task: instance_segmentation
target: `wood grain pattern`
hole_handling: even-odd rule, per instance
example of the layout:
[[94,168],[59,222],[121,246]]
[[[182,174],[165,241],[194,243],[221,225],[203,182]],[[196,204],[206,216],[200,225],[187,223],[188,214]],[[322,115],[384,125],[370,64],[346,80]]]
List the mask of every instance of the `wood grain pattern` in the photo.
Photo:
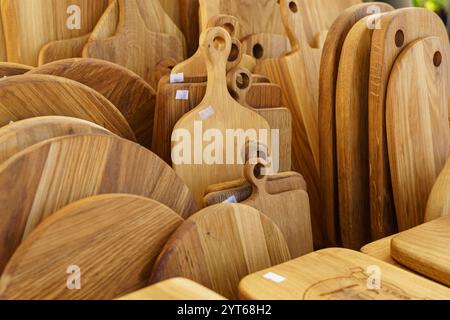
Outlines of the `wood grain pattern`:
[[204,209],[187,220],[171,237],[157,261],[151,279],[151,284],[174,277],[184,277],[197,282],[213,290],[227,298],[236,299],[238,295],[238,284],[243,277],[253,272],[281,263],[290,259],[289,251],[282,234],[276,225],[268,218],[255,209],[247,206],[235,204],[223,204]]
[[173,170],[155,155],[146,149],[126,140],[111,136],[97,135],[80,135],[51,139],[35,145],[14,156],[0,166],[0,207],[9,209],[3,210],[0,228],[0,271],[4,266],[22,240],[32,231],[39,222],[64,206],[80,199],[99,194],[116,193],[125,193],[148,197],[164,204],[183,217],[187,217],[196,211],[195,204],[190,192]]
[[0,62],[0,79],[6,77],[18,75],[21,75],[33,69],[33,67],[25,65],[13,63],[4,62]]
[[198,48],[199,30],[199,4],[198,0],[179,0],[180,4],[180,9],[181,29],[185,36],[187,44],[187,57],[191,56],[196,52]]
[[100,18],[95,27],[90,34],[89,41],[95,40],[104,39],[114,36],[118,26],[119,22],[119,14],[120,16],[118,0],[111,0],[108,6],[105,10],[103,14]]
[[107,135],[112,135],[112,133],[102,127],[91,122],[75,118],[55,116],[47,117],[36,117],[14,122],[0,128],[0,165],[16,154],[35,144],[51,139],[64,136],[75,135],[100,134]]
[[[346,201],[346,198],[339,199],[341,189],[337,182],[343,179],[338,179],[337,150],[336,150],[338,142],[336,136],[336,130],[337,117],[341,115],[336,112],[337,106],[336,98],[337,92],[338,74],[344,42],[353,26],[360,20],[371,13],[370,9],[375,3],[367,3],[353,6],[343,11],[336,19],[328,31],[324,45],[319,47],[323,47],[323,51],[320,68],[319,89],[319,136],[320,170],[321,208],[324,216],[326,216],[328,237],[334,246],[341,243],[340,236],[340,223],[338,218],[340,202]],[[383,3],[376,3],[377,7],[382,11],[388,11],[394,9],[390,6]],[[349,68],[354,68],[359,72],[363,73],[359,66],[348,65]],[[352,168],[348,174],[351,174],[357,168]],[[355,95],[359,92],[365,92],[368,90],[356,91]],[[348,54],[344,54],[342,61],[346,58]],[[343,183],[351,183],[344,179]],[[368,87],[368,79],[365,86]],[[359,188],[356,192],[360,192]]]
[[[450,300],[450,289],[437,283],[430,281],[391,265],[358,252],[345,249],[332,248],[319,251],[275,267],[256,273],[245,278],[240,284],[240,297],[244,299],[251,299],[264,300],[268,299],[291,300],[426,300]],[[368,282],[371,275],[367,268],[377,266],[382,274],[381,289],[373,290],[368,288]],[[278,283],[262,277],[270,272],[285,278],[284,282]]]
[[[171,58],[177,61],[183,60],[184,56],[184,41],[180,41],[179,37],[168,34],[154,32],[148,25],[149,21],[155,21],[158,14],[162,14],[170,20],[164,12],[158,12],[147,7],[138,0],[129,0],[131,1],[118,0],[119,10],[119,20],[116,33],[113,37],[104,39],[90,40],[83,49],[83,57],[88,58],[97,58],[114,62],[128,68],[139,75],[151,85],[156,88],[153,77],[154,69],[159,61],[167,58]],[[146,1],[145,3],[152,8],[158,7],[162,10],[158,1]],[[140,8],[141,4],[144,8]]]
[[2,18],[1,11],[1,7],[0,10],[0,62],[7,61],[7,55],[6,44],[4,34]]
[[160,3],[162,7],[166,13],[180,30],[181,32],[181,27],[180,6],[180,1],[178,0],[159,0]]
[[402,264],[421,274],[450,287],[450,216],[440,218],[404,232],[392,239],[391,246],[391,253],[394,259],[398,261]]
[[150,149],[152,138],[155,102],[156,98],[156,94],[155,90],[136,74],[129,70],[119,65],[104,60],[84,58],[79,60],[75,58],[57,61],[34,69],[30,74],[44,74],[62,77],[77,81],[95,90],[100,93],[106,98],[120,111],[127,121],[132,129],[139,143]]
[[78,118],[96,123],[104,127],[112,132],[130,140],[135,141],[135,136],[124,117],[115,106],[99,93],[94,90],[75,81],[59,77],[44,75],[21,75],[3,79],[0,83],[0,126],[8,125],[11,121],[16,121],[38,116],[65,116]]
[[253,57],[258,60],[272,58],[277,58],[282,56],[292,51],[291,45],[289,39],[286,35],[281,35],[273,34],[262,33],[258,34],[253,34],[248,36],[241,40],[242,41],[243,51],[246,54]]
[[43,46],[39,52],[38,59],[38,65],[41,66],[45,64],[60,60],[72,58],[81,57],[83,49],[87,42],[90,36],[90,33],[79,37],[61,40],[54,41],[50,42]]
[[445,166],[436,181],[429,196],[426,211],[425,217],[425,221],[428,222],[438,218],[444,216],[450,215],[450,157],[449,157]]
[[386,122],[386,100],[388,81],[394,62],[402,50],[413,41],[430,36],[438,36],[444,41],[448,41],[448,35],[442,22],[438,16],[429,10],[421,8],[404,8],[385,14],[380,20],[382,28],[374,31],[372,41],[371,62],[369,84],[369,148],[371,212],[372,219],[379,222],[372,225],[378,228],[388,228],[376,231],[381,235],[388,235],[392,227],[386,227],[385,221],[391,221],[395,215],[394,203],[390,175],[387,145]]
[[[113,299],[146,286],[154,263],[160,252],[172,233],[182,224],[183,219],[172,210],[156,201],[138,196],[116,194],[114,195],[102,195],[74,202],[58,211],[39,225],[19,247],[8,264],[0,280],[0,295],[2,299],[62,300],[71,299],[84,300]],[[81,290],[70,290],[62,284],[68,283],[71,271],[66,272],[70,266],[78,266],[81,273]]]
[[[2,15],[7,49],[8,61],[34,66],[38,66],[38,55],[41,48],[48,43],[55,40],[62,40],[81,36],[90,32],[94,27],[108,4],[108,0],[100,0],[96,1],[86,0],[40,0],[34,1],[32,6],[29,0],[2,0],[0,4],[2,8]],[[72,5],[77,5],[80,9],[80,29],[68,29],[67,24],[70,15],[67,8]]]
[[392,258],[391,253],[391,241],[394,236],[390,236],[385,238],[378,240],[366,245],[362,249],[361,247],[361,252],[372,257],[390,264],[401,268],[405,268],[399,264]]
[[225,298],[210,290],[190,280],[182,278],[173,278],[153,285],[120,298],[117,300],[181,300],[188,301],[197,300],[226,300]]
[[445,165],[449,153],[450,139],[450,130],[448,124],[448,103],[450,95],[449,45],[447,39],[443,41],[436,37],[429,37],[414,42],[407,46],[398,57],[392,69],[388,86],[386,104],[386,118],[387,138],[390,168],[397,220],[400,231],[404,231],[423,223],[428,198],[438,176]]

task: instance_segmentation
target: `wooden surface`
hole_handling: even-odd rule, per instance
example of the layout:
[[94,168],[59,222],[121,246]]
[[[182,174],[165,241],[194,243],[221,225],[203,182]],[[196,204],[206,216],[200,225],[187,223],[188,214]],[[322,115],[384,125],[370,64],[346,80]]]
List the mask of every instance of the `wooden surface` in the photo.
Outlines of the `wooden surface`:
[[[338,199],[341,193],[341,188],[338,184],[338,173],[336,148],[340,141],[336,141],[336,129],[337,117],[342,115],[336,112],[337,105],[336,101],[338,72],[341,61],[341,53],[343,49],[344,42],[353,26],[360,20],[369,14],[368,10],[374,3],[368,4],[363,4],[355,5],[345,10],[339,15],[331,26],[327,34],[326,40],[323,46],[323,54],[321,60],[319,84],[319,134],[321,209],[327,221],[327,231],[328,237],[333,245],[337,245],[341,243],[338,217],[339,213],[339,206],[341,202],[347,202],[347,198]],[[392,10],[392,7],[383,3],[376,3],[381,10],[386,11]],[[347,65],[347,67],[360,71],[360,75],[365,73],[361,70],[359,66]],[[368,92],[365,90],[353,92],[354,96],[360,93]],[[348,59],[347,54],[342,55],[342,60]],[[348,172],[342,173],[352,175],[354,168]],[[344,179],[343,184],[348,184],[351,182]],[[349,52],[353,57],[356,50]],[[368,87],[368,79],[365,86]],[[354,191],[360,193],[360,189]],[[351,141],[346,141],[349,145]]]
[[450,216],[440,218],[404,232],[393,238],[391,245],[391,254],[395,260],[419,273],[445,285],[450,286]]
[[283,56],[283,55],[292,51],[291,45],[286,35],[276,34],[261,33],[259,34],[253,34],[248,36],[241,40],[243,48],[243,52],[248,55],[253,57],[258,60],[272,58],[277,58]]
[[100,18],[95,27],[90,34],[89,41],[94,40],[105,39],[114,36],[115,32],[116,32],[119,21],[119,14],[120,16],[118,0],[111,0],[108,6],[105,10],[103,14]]
[[108,135],[112,135],[109,131],[102,127],[91,122],[75,118],[55,116],[47,117],[36,117],[14,122],[0,128],[0,165],[16,154],[35,144],[51,139],[64,136],[75,135],[99,134]]
[[44,75],[21,75],[0,80],[0,126],[8,125],[11,121],[16,121],[38,116],[65,116],[79,118],[99,124],[112,132],[130,140],[136,141],[132,130],[123,116],[115,106],[99,93],[94,90],[75,81],[59,77]]
[[0,10],[0,62],[7,61],[7,55],[6,44],[4,36],[3,24],[2,22],[1,7]]
[[[250,129],[257,130],[266,129],[269,136],[266,142],[270,151],[270,127],[266,120],[252,110],[244,107],[235,101],[228,92],[226,80],[226,62],[231,49],[231,38],[226,30],[218,27],[208,29],[201,35],[200,44],[206,58],[208,74],[208,81],[206,94],[200,105],[183,116],[176,124],[174,131],[190,133],[190,137],[194,137],[194,131],[195,123],[201,123],[203,132],[212,129],[221,134],[225,140],[227,130],[241,130],[246,131]],[[197,159],[197,165],[195,159],[188,159],[187,163],[178,161],[179,153],[175,150],[172,155],[173,167],[175,171],[191,189],[198,205],[202,206],[202,198],[206,189],[210,185],[239,178],[243,176],[243,165],[238,162],[236,156],[242,152],[238,143],[231,141],[231,148],[226,148],[226,143],[215,152],[224,154],[223,160],[217,162],[226,163],[227,156],[232,164],[205,164],[212,159]],[[189,147],[192,151],[197,143],[203,144],[203,149],[209,144],[204,141],[192,141]],[[206,109],[213,113],[208,117],[201,119]],[[177,148],[178,142],[175,138],[172,142],[172,147]]]
[[407,46],[397,59],[392,69],[388,87],[386,105],[386,122],[390,169],[394,196],[397,220],[400,231],[404,231],[423,223],[428,198],[437,178],[444,167],[449,153],[450,139],[450,130],[448,124],[448,103],[450,96],[449,44],[447,39],[443,41],[436,37],[428,37],[414,42]]
[[162,7],[167,14],[175,24],[181,32],[181,27],[180,6],[180,1],[178,0],[159,0],[160,3]]
[[[369,83],[369,148],[371,212],[372,219],[379,222],[371,225],[383,229],[374,231],[378,234],[388,236],[393,228],[386,225],[385,221],[392,221],[395,216],[394,202],[390,177],[387,145],[385,104],[389,77],[396,58],[405,47],[412,42],[421,38],[431,36],[438,36],[444,41],[448,41],[448,36],[445,27],[439,17],[431,11],[421,8],[404,8],[385,14],[380,20],[382,28],[374,31],[372,39],[371,65]],[[396,35],[398,43],[401,47],[396,46]]]
[[186,301],[199,300],[226,300],[225,298],[210,290],[190,280],[182,278],[173,278],[153,285],[120,298],[117,300],[175,300],[179,301],[182,300]]
[[179,0],[180,4],[180,11],[181,29],[185,35],[187,46],[187,57],[191,56],[196,52],[198,48],[199,30],[199,4],[198,0]]
[[[427,299],[446,300],[450,299],[450,289],[446,287],[413,274],[391,265],[358,252],[345,249],[333,249],[319,251],[275,267],[256,273],[245,278],[240,284],[240,298],[247,299],[267,300],[271,299],[288,300],[423,300]],[[378,267],[381,274],[381,288],[373,291],[367,287],[372,278],[368,267]],[[285,281],[278,283],[262,277],[270,272],[283,277]]]
[[[1,2],[3,23],[8,55],[8,61],[13,62],[36,66],[38,65],[38,57],[40,49],[49,42],[77,37],[87,34],[92,30],[108,4],[108,0],[90,1],[92,0],[35,0],[31,6],[29,0],[2,0]],[[80,29],[68,29],[67,23],[70,16],[67,12],[70,5],[76,5],[80,7]]]
[[102,60],[85,58],[87,59],[68,59],[54,62],[34,69],[30,74],[45,74],[63,77],[77,81],[95,90],[100,93],[112,103],[123,115],[132,129],[139,143],[150,149],[152,138],[154,114],[156,95],[155,90],[136,74],[129,70],[116,64]]
[[[110,61],[121,65],[135,72],[155,88],[156,86],[153,77],[154,68],[160,60],[171,58],[177,61],[183,60],[184,56],[184,50],[183,41],[178,37],[168,34],[158,33],[153,31],[147,26],[150,21],[155,21],[158,13],[150,9],[158,7],[162,10],[158,1],[145,1],[146,6],[139,0],[123,1],[125,0],[118,0],[119,8],[119,21],[115,35],[107,39],[90,40],[83,49],[83,57],[97,58]],[[164,12],[161,13],[170,20]],[[140,8],[141,4],[146,8]]]
[[187,220],[172,236],[157,261],[151,279],[151,284],[174,277],[185,277],[201,284],[230,299],[237,299],[239,281],[248,274],[281,263],[290,259],[289,251],[282,234],[272,221],[255,209],[247,206],[235,204],[223,204],[204,209]]
[[[4,272],[0,281],[0,295],[1,299],[66,300],[84,300],[113,299],[147,286],[153,264],[170,236],[182,224],[183,219],[172,210],[156,201],[138,196],[116,194],[98,196],[75,202],[59,210],[37,227],[15,252]],[[78,266],[81,273],[81,290],[69,290],[64,284],[69,282],[70,273],[65,272],[69,266]]]
[[425,221],[428,222],[438,218],[442,216],[446,216],[450,215],[450,157],[449,157],[445,166],[436,181],[429,196],[425,216]]
[[148,197],[164,204],[183,217],[187,217],[196,211],[195,204],[189,190],[168,166],[155,155],[146,149],[126,140],[110,136],[98,135],[81,135],[51,139],[35,145],[14,156],[0,166],[0,203],[0,207],[9,209],[3,211],[0,227],[0,241],[2,249],[0,259],[0,271],[4,268],[7,261],[21,241],[32,231],[39,222],[64,206],[77,200],[98,194],[115,193],[125,193]]
[[72,58],[81,57],[83,49],[87,42],[90,36],[90,33],[85,35],[78,37],[67,39],[54,41],[50,42],[43,46],[39,52],[38,61],[38,65],[43,65],[54,61]]
[[33,69],[33,67],[25,65],[13,63],[4,62],[0,62],[0,79],[6,77],[18,75],[21,75]]
[[361,252],[372,257],[398,267],[404,268],[394,260],[391,255],[391,243],[393,236],[388,237],[384,238],[368,244],[361,248]]

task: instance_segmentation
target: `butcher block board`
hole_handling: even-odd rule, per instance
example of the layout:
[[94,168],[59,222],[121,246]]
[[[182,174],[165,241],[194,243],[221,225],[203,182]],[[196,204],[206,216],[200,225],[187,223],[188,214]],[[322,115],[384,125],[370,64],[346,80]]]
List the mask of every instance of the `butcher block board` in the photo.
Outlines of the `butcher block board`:
[[81,57],[83,49],[87,42],[90,36],[90,33],[79,37],[61,40],[53,41],[48,43],[42,47],[39,53],[38,60],[38,65],[44,65],[50,63],[54,61],[72,58]]
[[449,45],[447,40],[443,41],[437,37],[429,37],[414,42],[407,46],[398,57],[392,69],[388,86],[386,106],[386,123],[391,177],[395,203],[397,219],[400,231],[404,231],[423,223],[428,198],[438,176],[445,165],[449,153],[450,139],[450,130],[448,124],[448,104],[450,93]]
[[156,96],[156,92],[152,87],[136,74],[129,70],[119,65],[107,61],[96,59],[78,59],[76,58],[57,61],[34,69],[30,74],[41,74],[57,76],[67,78],[83,84],[93,89],[101,94],[106,98],[120,111],[127,121],[132,129],[139,143],[150,149],[152,138],[154,114]]
[[65,116],[78,118],[93,122],[102,126],[114,133],[127,139],[135,141],[135,137],[133,132],[124,117],[114,105],[98,92],[82,84],[75,81],[59,77],[44,75],[20,75],[4,79],[0,81],[0,126],[8,125],[11,121],[16,121],[39,116]]
[[239,281],[245,276],[251,273],[286,261],[290,259],[289,251],[283,236],[278,228],[272,221],[257,210],[247,206],[235,204],[223,204],[204,209],[187,220],[171,237],[157,261],[151,279],[151,284],[175,277],[185,277],[199,283],[229,299],[237,299]]
[[427,207],[425,217],[425,221],[428,222],[438,218],[442,216],[450,216],[450,155],[444,168],[437,179],[435,183],[428,199]]
[[[40,224],[18,248],[11,259],[0,280],[0,298],[5,299],[58,300],[107,300],[116,298],[146,286],[155,260],[172,233],[182,224],[183,219],[172,210],[156,201],[132,195],[115,194],[113,195],[102,195],[81,200],[64,207]],[[71,284],[70,275],[76,275],[73,270],[79,270],[81,290],[69,290],[63,283]]]
[[[270,299],[287,300],[434,300],[450,300],[450,289],[437,283],[430,281],[391,265],[358,252],[345,249],[332,248],[319,251],[275,267],[256,273],[245,278],[240,284],[240,298],[251,300],[266,300]],[[367,284],[377,285],[375,280],[378,272],[381,277],[380,289],[370,289]]]
[[450,286],[450,217],[446,216],[422,225],[404,232],[393,238],[391,245],[391,253],[394,259],[411,269],[419,273],[445,285]]
[[11,76],[20,75],[21,75],[33,69],[33,67],[25,65],[13,63],[5,62],[0,62],[0,79]]
[[125,193],[148,197],[164,204],[183,217],[188,217],[197,210],[190,192],[180,179],[164,162],[151,152],[136,144],[117,137],[101,135],[78,135],[57,138],[39,143],[15,155],[0,166],[0,203],[0,207],[9,209],[3,210],[0,228],[0,242],[2,250],[0,257],[0,269],[1,271],[17,247],[41,221],[66,205],[86,197],[109,193]]

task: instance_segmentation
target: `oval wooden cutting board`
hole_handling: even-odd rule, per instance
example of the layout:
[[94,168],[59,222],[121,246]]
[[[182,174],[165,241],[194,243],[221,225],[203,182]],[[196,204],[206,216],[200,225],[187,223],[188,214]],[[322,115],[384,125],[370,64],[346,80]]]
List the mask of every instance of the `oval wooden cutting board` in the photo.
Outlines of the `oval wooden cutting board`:
[[0,203],[0,207],[4,208],[0,225],[0,269],[1,271],[16,248],[36,226],[39,222],[67,204],[80,199],[99,194],[114,193],[128,193],[147,197],[158,201],[172,209],[183,217],[187,217],[197,210],[190,191],[172,169],[150,151],[134,143],[117,137],[100,135],[80,135],[63,137],[45,141],[28,148],[14,156],[0,166]]
[[34,69],[27,74],[41,74],[57,76],[67,78],[83,84],[95,90],[100,93],[110,101],[123,115],[133,130],[138,142],[144,146],[150,149],[152,139],[153,129],[153,124],[156,93],[152,87],[136,74],[129,70],[119,65],[103,60],[86,58],[82,59],[75,58],[57,61]]
[[239,281],[245,276],[253,272],[281,263],[290,259],[289,251],[282,234],[272,221],[257,210],[247,206],[235,204],[223,204],[204,209],[187,220],[171,237],[157,261],[151,279],[151,283],[156,283],[160,281],[175,277],[186,277],[203,285],[230,299],[237,299]]
[[73,80],[59,77],[44,75],[21,75],[0,80],[0,126],[8,125],[11,121],[16,121],[38,116],[65,116],[79,118],[99,124],[112,132],[130,140],[135,141],[135,136],[129,125],[119,110],[98,92]]
[[[160,252],[171,235],[182,223],[183,219],[172,210],[156,201],[132,195],[112,194],[92,197],[75,202],[63,208],[41,223],[17,249],[0,278],[0,299],[63,300],[86,300],[113,299],[142,288],[147,285],[153,265]],[[75,283],[73,275],[78,275],[71,270],[79,270],[81,290],[70,290],[68,286]]]
[[438,218],[444,216],[450,215],[450,157],[449,157],[445,166],[441,173],[437,179],[428,199],[427,207],[425,217],[425,221],[428,222]]
[[448,103],[450,96],[450,81],[449,48],[448,39],[443,41],[437,37],[429,37],[414,42],[407,46],[398,57],[392,69],[388,86],[386,104],[386,124],[391,178],[394,196],[397,220],[400,231],[404,231],[423,223],[428,198],[438,176],[445,165],[449,153],[450,139],[450,130],[448,124]]
[[33,69],[33,67],[20,64],[5,62],[0,62],[0,79],[11,76],[20,75],[24,74]]

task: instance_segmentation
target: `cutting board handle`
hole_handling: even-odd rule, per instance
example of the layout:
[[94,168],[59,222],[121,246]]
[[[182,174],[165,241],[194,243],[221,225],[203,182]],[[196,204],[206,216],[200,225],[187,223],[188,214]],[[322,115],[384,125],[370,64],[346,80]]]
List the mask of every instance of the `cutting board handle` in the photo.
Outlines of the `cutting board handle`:
[[253,80],[251,72],[247,69],[239,67],[236,67],[229,71],[227,75],[227,83],[228,89],[233,97],[242,105],[246,107],[250,107],[247,102],[247,95],[249,91],[253,84]]
[[236,17],[230,15],[220,14],[213,17],[208,21],[207,28],[218,27],[222,27],[228,31],[228,32],[232,38],[237,38],[237,35],[239,35],[240,28],[239,21]]
[[263,159],[250,159],[246,164],[244,168],[244,174],[245,178],[252,186],[254,190],[253,195],[256,196],[263,196],[268,194],[266,187],[268,179],[267,171],[268,172],[267,168]]
[[293,52],[299,51],[299,50],[307,45],[309,46],[306,35],[301,18],[301,7],[298,0],[280,0],[280,7],[282,19],[284,25],[292,46]]

